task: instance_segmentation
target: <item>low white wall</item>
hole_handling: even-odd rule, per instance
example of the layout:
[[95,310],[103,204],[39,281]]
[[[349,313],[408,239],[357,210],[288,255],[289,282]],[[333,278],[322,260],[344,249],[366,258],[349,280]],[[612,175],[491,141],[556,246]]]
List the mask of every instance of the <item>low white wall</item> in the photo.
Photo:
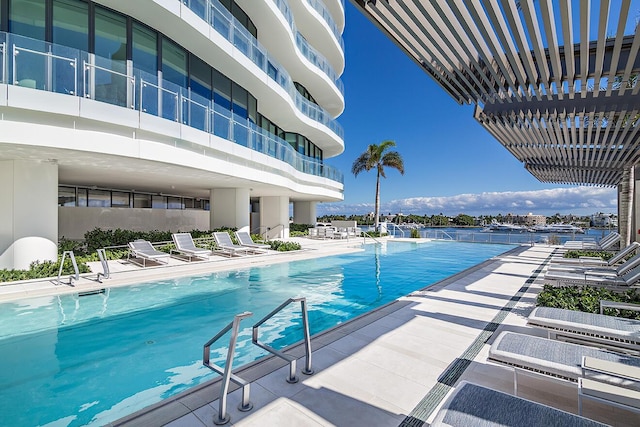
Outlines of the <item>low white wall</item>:
[[95,228],[108,229],[126,229],[136,231],[150,231],[154,230],[167,231],[174,231],[209,230],[209,211],[199,210],[146,209],[138,208],[103,208],[81,207],[58,207],[58,214],[59,224],[58,229],[59,237],[64,237],[70,239],[83,239],[86,232]]

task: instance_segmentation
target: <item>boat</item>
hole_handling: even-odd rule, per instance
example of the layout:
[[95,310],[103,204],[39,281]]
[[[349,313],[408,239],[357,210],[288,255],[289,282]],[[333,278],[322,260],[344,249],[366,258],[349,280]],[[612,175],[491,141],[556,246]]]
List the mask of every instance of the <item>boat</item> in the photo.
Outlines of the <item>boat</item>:
[[482,231],[492,231],[513,232],[522,232],[527,231],[527,227],[510,223],[499,223],[495,220],[486,228]]
[[559,224],[539,225],[534,226],[530,229],[534,232],[541,233],[547,233],[570,234],[582,234],[586,231],[580,227],[571,224],[567,224],[557,223]]

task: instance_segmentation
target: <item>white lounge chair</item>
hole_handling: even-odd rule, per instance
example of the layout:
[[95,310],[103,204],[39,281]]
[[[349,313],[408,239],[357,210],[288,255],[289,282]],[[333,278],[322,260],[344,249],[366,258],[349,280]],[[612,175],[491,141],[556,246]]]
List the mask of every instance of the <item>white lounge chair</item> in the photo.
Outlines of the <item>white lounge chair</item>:
[[204,260],[208,260],[211,254],[210,250],[198,247],[194,244],[193,239],[190,233],[175,233],[171,235],[176,248],[171,251],[183,256],[187,258],[190,263],[194,258]]
[[166,264],[170,255],[168,253],[156,250],[149,241],[140,239],[128,243],[129,251],[127,256],[127,260],[139,266],[146,267],[146,262],[151,261],[162,264]]
[[640,265],[640,254],[636,254],[636,255],[620,264],[616,266],[587,266],[551,265],[545,274],[552,275],[561,272],[569,272],[579,274],[601,275],[608,276],[620,276]]
[[[547,307],[537,307],[531,312],[526,323],[530,326],[547,329],[549,339],[559,339],[599,346],[618,351],[631,352],[635,354],[640,354],[640,320],[636,320],[579,311]],[[630,305],[625,304],[625,308],[630,309]],[[640,309],[636,306],[636,310]]]
[[605,236],[597,242],[577,240],[578,241],[568,241],[564,243],[563,247],[566,249],[580,249],[603,250],[608,250],[613,248],[619,242],[621,238],[620,234],[616,232],[612,232]]
[[214,232],[213,235],[215,241],[218,248],[223,251],[231,255],[246,255],[250,252],[252,252],[255,250],[240,245],[234,244],[228,232]]
[[560,286],[565,285],[592,286],[598,286],[611,288],[626,289],[637,284],[640,280],[640,266],[635,267],[624,274],[620,276],[591,274],[587,272],[583,273],[561,272],[553,272],[545,274],[544,279],[554,281],[556,285]]
[[[488,360],[514,367],[514,391],[517,396],[517,384],[518,374],[525,374],[575,382],[584,375],[582,367],[582,357],[588,357],[640,368],[640,358],[620,353],[603,350],[597,348],[539,337],[511,332],[502,332],[493,343],[489,350]],[[603,373],[590,376],[595,380],[616,385],[629,386],[629,382],[616,376]]]
[[566,258],[562,256],[552,257],[551,263],[553,265],[591,266],[613,266],[621,262],[629,255],[640,249],[640,242],[632,242],[630,245],[619,251],[607,261],[599,257],[592,257]]
[[606,426],[598,422],[545,405],[464,381],[462,381],[448,398],[436,415],[431,426],[510,426],[529,427],[548,426],[555,425],[583,427],[590,426]]
[[245,231],[235,231],[235,235],[240,245],[249,248],[255,249],[263,252],[263,253],[267,250],[271,248],[271,246],[267,244],[261,244],[253,242],[253,241],[249,233]]

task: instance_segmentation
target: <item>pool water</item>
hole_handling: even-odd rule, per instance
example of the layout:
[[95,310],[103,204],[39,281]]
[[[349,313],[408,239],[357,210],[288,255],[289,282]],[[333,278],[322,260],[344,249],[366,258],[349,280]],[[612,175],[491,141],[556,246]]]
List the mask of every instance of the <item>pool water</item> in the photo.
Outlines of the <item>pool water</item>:
[[[230,322],[237,313],[249,310],[255,314],[242,322],[234,363],[236,367],[267,354],[251,344],[251,326],[288,298],[298,296],[307,297],[311,334],[318,333],[506,251],[514,246],[448,242],[409,243],[391,242],[382,246],[370,246],[358,253],[146,283],[110,289],[102,293],[84,296],[72,295],[35,298],[0,304],[0,412],[3,426],[52,425],[59,426],[103,425],[217,376],[202,364],[202,345]],[[260,327],[260,340],[278,349],[303,339],[297,302]],[[224,365],[228,337],[224,337],[211,348],[211,362]]]

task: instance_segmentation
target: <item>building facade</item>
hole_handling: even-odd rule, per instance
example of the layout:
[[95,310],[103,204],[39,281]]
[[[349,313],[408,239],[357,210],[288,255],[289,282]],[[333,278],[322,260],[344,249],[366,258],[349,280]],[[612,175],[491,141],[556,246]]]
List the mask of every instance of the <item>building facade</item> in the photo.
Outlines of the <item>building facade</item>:
[[341,76],[344,66],[344,49],[341,34],[344,27],[344,2],[340,0],[0,0],[0,196],[0,268],[25,268],[34,260],[56,259],[59,237],[78,239],[94,227],[181,231],[233,227],[276,237],[287,237],[291,203],[296,223],[315,223],[316,202],[343,200],[343,174],[324,162],[344,151],[344,132],[336,120],[345,107]]

